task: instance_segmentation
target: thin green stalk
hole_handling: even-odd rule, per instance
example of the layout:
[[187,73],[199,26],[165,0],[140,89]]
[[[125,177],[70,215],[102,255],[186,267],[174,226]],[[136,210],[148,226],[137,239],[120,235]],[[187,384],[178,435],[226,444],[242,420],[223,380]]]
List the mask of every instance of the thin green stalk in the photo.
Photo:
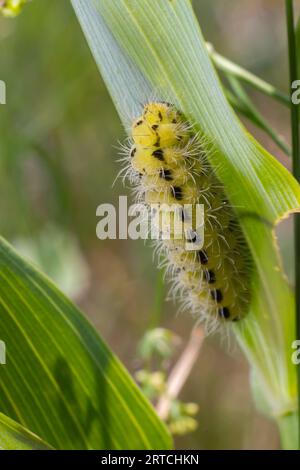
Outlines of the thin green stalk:
[[256,76],[252,73],[238,65],[216,52],[211,44],[206,43],[208,51],[212,61],[219,71],[222,71],[231,85],[233,81],[239,85],[242,96],[234,90],[234,94],[224,87],[224,92],[229,102],[235,110],[251,121],[258,127],[267,133],[280,149],[289,156],[291,156],[291,149],[284,140],[266,121],[254,105],[242,87],[241,82],[247,83],[257,90],[287,106],[290,108],[290,100],[289,96],[277,89],[272,85]]
[[219,54],[213,48],[211,44],[207,44],[208,48],[208,51],[213,62],[217,68],[225,73],[225,74],[233,76],[242,81],[250,85],[258,90],[263,93],[271,97],[276,99],[280,102],[290,108],[290,101],[289,96],[277,89],[272,85],[265,81],[261,79],[252,73]]
[[[286,155],[291,156],[291,150],[285,141],[267,122],[256,107],[252,102],[245,91],[241,83],[233,76],[227,77],[234,94],[235,100],[238,105],[233,103],[234,107],[238,111],[254,123],[258,127],[268,134],[271,138]],[[232,98],[230,99],[230,92],[229,94],[229,99],[232,101]]]
[[[294,17],[293,0],[285,0],[286,10],[287,30],[288,38],[289,60],[290,86],[297,78],[297,59],[296,40],[294,24]],[[300,214],[295,215],[294,231],[295,253],[295,282],[296,304],[296,337],[300,339]],[[297,105],[291,101],[291,117],[292,139],[292,147],[293,173],[296,179],[300,182],[300,152],[299,129],[299,121]],[[300,365],[297,366],[298,378],[298,406],[300,402],[299,394],[300,390]],[[300,424],[299,405],[298,407],[298,421],[299,449],[300,447]]]
[[282,448],[284,450],[298,450],[298,413],[291,413],[280,417],[277,420],[280,435]]

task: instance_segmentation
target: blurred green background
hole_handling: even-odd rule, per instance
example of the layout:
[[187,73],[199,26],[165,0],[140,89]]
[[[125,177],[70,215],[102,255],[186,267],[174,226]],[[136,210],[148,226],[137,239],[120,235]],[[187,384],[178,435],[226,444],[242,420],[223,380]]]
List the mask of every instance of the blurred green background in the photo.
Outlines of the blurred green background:
[[[130,194],[129,188],[124,188],[119,180],[111,187],[120,167],[118,161],[118,141],[125,139],[125,133],[102,81],[68,0],[35,0],[25,8],[21,16],[14,20],[0,19],[0,78],[7,84],[7,104],[0,107],[0,233],[27,255],[38,263],[81,308],[133,374],[141,367],[137,352],[138,342],[149,327],[164,326],[179,335],[178,357],[189,336],[195,321],[187,314],[177,314],[177,306],[161,299],[157,289],[160,277],[152,258],[152,249],[140,241],[121,240],[101,241],[96,238],[96,207],[103,202],[117,203],[119,194]],[[245,449],[278,448],[279,440],[275,425],[255,410],[249,389],[247,364],[232,339],[229,344],[220,337],[208,337],[195,366],[180,396],[182,400],[199,404],[198,427],[194,433],[175,439],[177,447],[184,449],[217,449],[240,448]],[[194,5],[205,37],[219,52],[286,91],[288,84],[284,3],[280,0],[195,0]],[[269,121],[289,142],[289,112],[263,96],[251,92],[254,101]],[[289,220],[278,228],[288,273],[292,270],[291,228]],[[288,158],[261,132],[245,121],[247,126],[263,144],[289,168]],[[166,287],[162,297],[167,295]]]

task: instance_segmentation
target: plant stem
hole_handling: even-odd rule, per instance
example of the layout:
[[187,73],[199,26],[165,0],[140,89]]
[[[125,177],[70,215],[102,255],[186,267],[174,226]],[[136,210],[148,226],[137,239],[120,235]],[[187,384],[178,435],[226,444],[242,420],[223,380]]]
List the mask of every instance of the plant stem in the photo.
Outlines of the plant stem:
[[[297,58],[296,41],[294,25],[294,21],[293,0],[285,0],[288,41],[289,59],[290,85],[297,79],[298,72],[297,67]],[[295,284],[296,306],[296,337],[300,339],[300,214],[295,214],[294,223],[295,262]],[[297,105],[291,101],[291,118],[292,140],[293,173],[298,182],[300,183],[300,154],[299,131],[299,121]],[[300,437],[300,430],[299,405],[300,401],[299,397],[300,387],[300,365],[297,366],[298,386],[298,417],[299,439]]]
[[172,402],[178,396],[188,377],[199,355],[205,336],[203,328],[198,326],[192,330],[188,343],[179,359],[172,370],[168,380],[166,393],[161,397],[156,407],[157,412],[161,419],[167,420]]
[[207,45],[210,56],[213,62],[218,69],[222,71],[226,74],[233,76],[242,81],[250,85],[258,90],[263,93],[271,97],[276,99],[280,102],[290,108],[290,101],[289,96],[277,89],[272,85],[258,77],[252,73],[219,54],[214,50],[212,45],[208,43]]
[[298,450],[298,413],[296,412],[281,417],[277,419],[281,440],[282,450]]
[[[287,156],[291,156],[291,150],[285,141],[267,122],[252,102],[245,91],[241,83],[237,79],[236,77],[232,76],[227,78],[234,93],[233,95],[236,99],[237,104],[232,103],[236,110],[238,111],[254,123],[258,127],[268,134],[270,137]],[[232,102],[232,98],[229,98],[230,102]]]
[[243,97],[239,96],[239,92],[234,94],[224,87],[224,91],[229,102],[234,109],[251,121],[258,127],[265,131],[284,153],[289,156],[291,155],[291,151],[289,147],[282,137],[268,124],[249,98],[245,91],[243,90],[241,82],[246,83],[268,96],[275,99],[286,106],[290,108],[290,99],[288,95],[278,90],[272,85],[256,76],[252,73],[238,65],[216,52],[210,43],[206,43],[207,48],[212,61],[219,71],[223,72],[229,82],[235,81],[239,86]]

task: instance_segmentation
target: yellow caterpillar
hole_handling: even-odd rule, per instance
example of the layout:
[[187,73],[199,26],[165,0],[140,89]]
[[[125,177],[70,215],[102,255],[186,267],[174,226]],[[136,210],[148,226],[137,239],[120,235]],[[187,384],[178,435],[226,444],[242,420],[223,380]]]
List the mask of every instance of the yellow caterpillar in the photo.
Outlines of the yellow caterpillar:
[[[249,302],[249,262],[248,249],[235,215],[227,200],[221,185],[208,163],[206,153],[179,111],[171,104],[164,102],[151,102],[144,106],[143,114],[132,125],[132,145],[129,152],[128,163],[131,174],[131,179],[135,182],[140,198],[148,204],[176,204],[182,207],[182,216],[186,204],[204,204],[204,243],[201,248],[191,251],[186,250],[185,241],[172,238],[160,242],[170,270],[175,290],[179,290],[187,306],[205,320],[214,320],[216,324],[226,321],[237,321],[246,315]],[[190,242],[196,242],[192,237]]]

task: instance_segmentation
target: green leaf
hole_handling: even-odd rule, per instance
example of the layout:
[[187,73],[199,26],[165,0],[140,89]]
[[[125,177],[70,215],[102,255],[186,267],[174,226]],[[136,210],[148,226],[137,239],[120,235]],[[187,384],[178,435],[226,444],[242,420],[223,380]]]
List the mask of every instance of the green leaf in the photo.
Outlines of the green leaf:
[[52,448],[41,440],[40,438],[23,427],[11,419],[1,413],[0,414],[0,450],[51,450]]
[[0,335],[6,346],[6,365],[0,365],[0,410],[44,439],[57,449],[165,449],[171,447],[171,441],[164,426],[123,367],[99,337],[94,329],[78,310],[49,280],[21,258],[4,240],[0,238]]
[[157,0],[149,2],[145,0],[71,0],[101,72],[125,126],[130,125],[131,119],[139,115],[143,104],[153,96],[173,102],[184,113],[195,128],[205,134],[214,145],[209,161],[223,185],[230,201],[235,208],[252,254],[254,263],[251,286],[252,296],[251,311],[247,318],[234,327],[238,339],[257,375],[273,415],[278,416],[295,411],[297,404],[296,370],[291,361],[291,343],[295,336],[294,305],[294,296],[281,268],[273,231],[279,221],[300,207],[300,187],[291,174],[247,133],[227,101],[218,78],[209,58],[203,38],[189,0]]

